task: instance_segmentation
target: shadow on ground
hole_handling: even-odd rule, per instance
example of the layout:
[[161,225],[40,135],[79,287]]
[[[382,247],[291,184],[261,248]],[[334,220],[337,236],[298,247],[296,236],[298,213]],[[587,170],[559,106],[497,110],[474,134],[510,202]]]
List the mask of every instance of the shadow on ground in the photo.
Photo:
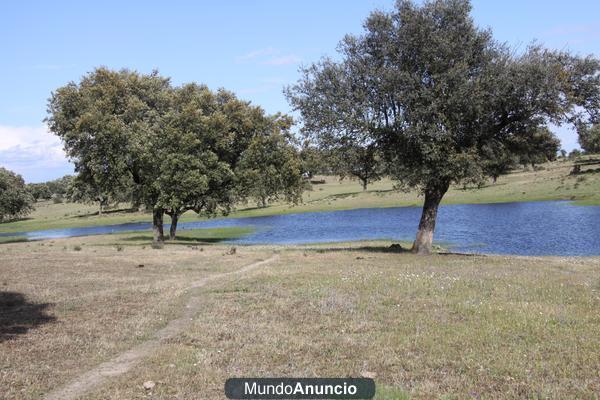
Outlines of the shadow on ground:
[[[313,251],[318,253],[337,252],[357,252],[380,253],[397,253],[412,254],[411,249],[405,246],[401,246],[400,244],[393,244],[389,246],[369,246],[347,247],[318,247],[306,248],[307,251]],[[480,254],[453,252],[440,249],[436,251],[434,248],[433,254],[446,256],[450,255],[463,256],[478,256]]]
[[23,236],[0,236],[0,245],[3,244],[13,243],[26,242],[28,241],[28,238]]
[[[174,240],[165,239],[165,244],[181,245],[198,244],[206,244],[217,243],[236,238],[237,237],[223,237],[219,238],[209,237],[178,237]],[[139,236],[133,236],[119,239],[123,241],[138,242],[147,242],[153,240],[152,236],[137,235]]]
[[582,165],[591,165],[600,164],[600,158],[589,158],[591,159],[581,160],[577,160],[576,159],[575,164]]
[[114,214],[125,214],[138,212],[138,208],[119,208],[121,209],[104,210],[100,215],[99,211],[76,215],[75,218],[87,218],[95,216],[102,216]]
[[393,244],[390,246],[368,246],[346,247],[309,247],[305,249],[309,251],[313,251],[317,253],[340,252],[361,252],[384,253],[411,253],[411,250],[398,244]]
[[361,194],[368,194],[381,195],[389,193],[396,192],[396,189],[371,189],[364,191],[361,190],[359,191],[348,192],[333,194],[318,199],[314,199],[306,202],[307,203],[314,203],[332,200],[335,200],[349,198],[357,196]]
[[29,302],[26,297],[22,293],[7,291],[0,291],[0,342],[16,338],[19,335],[25,334],[31,329],[33,329],[41,325],[55,321],[55,317],[47,314],[47,309],[54,305],[50,303],[39,303]]

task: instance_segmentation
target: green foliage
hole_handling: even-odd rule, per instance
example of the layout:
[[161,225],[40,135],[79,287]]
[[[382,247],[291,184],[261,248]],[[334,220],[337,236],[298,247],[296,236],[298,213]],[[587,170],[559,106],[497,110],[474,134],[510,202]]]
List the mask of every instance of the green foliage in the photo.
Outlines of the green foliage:
[[18,218],[26,215],[33,210],[34,198],[25,184],[23,178],[19,175],[0,166],[0,222],[2,222]]
[[33,183],[27,184],[27,188],[35,200],[49,200],[57,197],[61,200],[58,202],[62,202],[62,198],[66,197],[70,197],[69,194],[73,184],[74,177],[67,174],[66,176],[46,182],[40,183]]
[[[153,210],[157,240],[162,240],[162,221],[164,212],[172,218],[171,237],[174,237],[178,216],[189,210],[208,215],[227,214],[240,197],[254,193],[246,184],[251,181],[242,178],[245,168],[258,168],[251,161],[240,164],[244,158],[256,160],[264,145],[276,143],[276,162],[272,165],[267,163],[264,167],[275,168],[279,181],[266,189],[269,198],[276,198],[280,192],[287,198],[299,198],[294,187],[299,179],[299,167],[294,166],[294,150],[278,138],[289,129],[290,119],[283,116],[266,116],[263,110],[237,98],[233,93],[223,90],[212,92],[205,85],[191,84],[173,87],[168,78],[160,77],[156,71],[146,76],[130,70],[115,71],[99,68],[82,78],[79,83],[72,83],[57,90],[49,100],[48,125],[64,142],[67,153],[75,164],[77,178],[73,186],[73,197],[81,199],[94,199],[102,204],[117,200],[130,193],[134,203]],[[244,155],[248,149],[253,155]]]
[[60,178],[50,181],[44,183],[48,188],[52,196],[66,196],[74,178],[72,175],[67,175]]
[[28,189],[35,200],[48,200],[52,198],[52,193],[48,184],[46,183],[32,183],[27,185]]
[[502,144],[533,139],[538,127],[544,126],[547,120],[559,120],[567,113],[575,114],[575,104],[585,104],[572,81],[575,77],[570,72],[586,63],[590,64],[579,79],[590,80],[598,69],[598,60],[581,60],[565,53],[551,52],[532,45],[523,55],[516,55],[492,40],[490,31],[476,29],[469,15],[470,5],[468,1],[435,1],[419,6],[407,1],[400,1],[392,13],[374,12],[365,22],[366,32],[362,37],[346,36],[340,45],[343,61],[336,62],[326,59],[305,69],[303,79],[287,91],[289,99],[302,114],[306,131],[320,142],[376,142],[386,155],[389,173],[405,186],[426,188],[439,182],[479,181],[487,172],[489,148]]
[[600,124],[596,124],[589,128],[584,127],[579,129],[579,142],[583,150],[587,153],[600,153]]
[[560,156],[563,160],[566,159],[567,155],[567,151],[561,148],[559,151],[560,152]]
[[[303,78],[286,91],[291,104],[302,114],[305,133],[322,145],[353,143],[357,145],[375,143],[386,163],[386,172],[405,188],[418,188],[425,196],[426,208],[418,230],[433,231],[437,206],[451,183],[481,183],[485,176],[497,174],[500,169],[490,167],[499,152],[513,151],[513,144],[533,141],[548,122],[582,122],[596,118],[600,105],[600,62],[592,57],[580,58],[565,52],[550,51],[534,45],[519,54],[494,41],[490,31],[478,29],[470,16],[471,4],[466,0],[437,0],[418,5],[408,1],[398,1],[392,12],[373,12],[364,24],[365,32],[362,36],[347,35],[340,44],[341,61],[337,62],[327,58],[303,69]],[[547,146],[526,149],[541,152],[548,158]]]
[[291,124],[290,120],[286,118],[282,120],[277,115],[272,124],[272,131],[262,135],[257,135],[243,153],[237,168],[240,191],[242,197],[253,197],[264,208],[268,202],[279,200],[282,196],[286,201],[296,204],[301,200],[304,183],[301,175],[302,163],[298,153],[291,143],[291,138],[288,130]]
[[568,155],[568,159],[572,161],[576,160],[582,156],[582,152],[581,151],[577,149],[573,149]]
[[482,147],[483,159],[485,160],[482,171],[484,175],[490,176],[495,182],[499,176],[507,173],[518,164],[519,158],[503,143],[496,141],[491,141],[491,142]]
[[332,175],[334,172],[333,157],[330,151],[318,147],[312,144],[309,140],[305,140],[300,150],[300,156],[302,164],[302,172],[305,178],[311,178],[315,175]]
[[342,178],[349,177],[358,179],[361,183],[363,190],[367,189],[368,184],[381,179],[384,175],[384,170],[379,152],[375,144],[361,145],[354,143],[344,143],[330,150],[330,163],[333,167],[333,171]]
[[547,162],[556,160],[560,147],[560,140],[546,127],[536,129],[532,134],[525,137],[517,137],[511,144],[514,153],[519,155],[519,162],[523,165],[529,165],[533,166]]

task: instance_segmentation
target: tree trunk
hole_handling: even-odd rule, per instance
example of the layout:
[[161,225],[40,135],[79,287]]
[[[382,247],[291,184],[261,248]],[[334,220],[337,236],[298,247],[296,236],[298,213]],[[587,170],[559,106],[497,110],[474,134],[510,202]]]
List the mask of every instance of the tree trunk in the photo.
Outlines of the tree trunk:
[[261,197],[261,208],[266,208],[267,206],[267,198],[265,197]]
[[171,221],[170,229],[169,234],[169,238],[170,240],[174,240],[176,238],[176,234],[178,219],[179,214],[178,213],[174,213],[170,215]]
[[362,183],[363,192],[364,191],[368,190],[367,189],[368,183],[367,179],[361,179]]
[[441,200],[448,189],[449,185],[448,182],[436,185],[430,185],[426,188],[423,208],[417,234],[412,248],[412,252],[418,254],[426,255],[431,253],[433,237],[438,209]]
[[153,239],[155,243],[162,242],[164,241],[163,220],[164,210],[156,207],[153,211]]
[[97,199],[99,203],[99,209],[98,214],[99,216],[103,215],[104,209],[107,202],[107,200],[102,196],[101,196],[97,198]]

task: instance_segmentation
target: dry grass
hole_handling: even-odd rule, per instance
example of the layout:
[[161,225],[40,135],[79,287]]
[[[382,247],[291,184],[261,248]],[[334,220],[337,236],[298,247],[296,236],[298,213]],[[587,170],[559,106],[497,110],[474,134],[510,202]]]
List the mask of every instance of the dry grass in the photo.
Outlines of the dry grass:
[[154,250],[149,247],[128,247],[120,250],[112,246],[100,246],[106,238],[92,237],[75,239],[1,245],[0,250],[1,263],[0,270],[0,399],[37,399],[48,390],[64,383],[83,371],[147,339],[157,330],[181,313],[186,296],[186,287],[193,281],[212,274],[233,270],[262,257],[260,251],[239,248],[236,255],[225,255],[224,247],[168,246],[162,250]]
[[[378,399],[481,398],[563,398],[595,399],[600,391],[600,258],[498,257],[441,255],[424,257],[382,251],[389,243],[358,244],[340,249],[326,246],[282,248],[279,260],[237,278],[213,282],[188,294],[201,294],[202,302],[191,326],[134,369],[81,398],[90,399],[222,399],[224,379],[234,376],[357,376],[366,371],[377,373]],[[0,246],[3,262],[0,275],[4,290],[24,293],[30,302],[54,304],[43,310],[57,321],[45,323],[1,343],[0,398],[36,399],[41,393],[148,337],[150,333],[178,315],[185,295],[182,288],[197,277],[236,268],[272,252],[268,247],[240,247],[234,255],[225,255],[227,246],[206,246],[203,251],[183,246],[167,246],[163,251],[130,247],[118,252],[112,247],[94,247],[87,241],[79,252],[70,249],[79,241],[56,241],[52,247],[27,242]],[[141,384],[150,379],[157,385],[149,392]]]

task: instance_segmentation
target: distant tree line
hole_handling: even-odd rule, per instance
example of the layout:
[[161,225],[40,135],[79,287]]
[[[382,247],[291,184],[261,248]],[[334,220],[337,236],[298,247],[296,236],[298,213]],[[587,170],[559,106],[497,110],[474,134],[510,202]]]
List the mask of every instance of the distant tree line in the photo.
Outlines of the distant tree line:
[[[58,203],[70,198],[70,194],[73,185],[74,177],[70,175],[65,175],[63,177],[45,182],[37,183],[30,183],[26,186],[36,201],[53,199]],[[75,202],[75,199],[71,200]]]

